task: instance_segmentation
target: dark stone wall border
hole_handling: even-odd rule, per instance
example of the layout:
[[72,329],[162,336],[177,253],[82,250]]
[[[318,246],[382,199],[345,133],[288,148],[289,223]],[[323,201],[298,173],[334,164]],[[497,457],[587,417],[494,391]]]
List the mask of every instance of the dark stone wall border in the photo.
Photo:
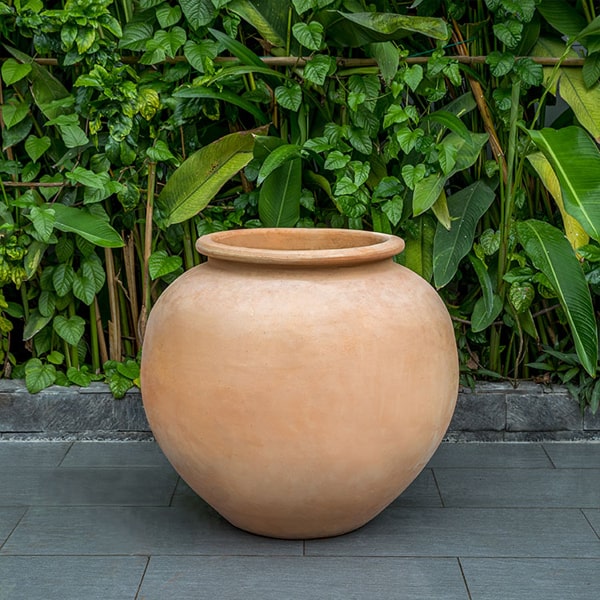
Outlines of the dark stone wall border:
[[[22,380],[0,380],[0,438],[55,439],[75,440],[80,439],[148,439],[152,437],[138,390],[132,390],[121,400],[115,400],[106,385],[96,383],[87,388],[66,388],[53,386],[35,395],[28,393]],[[482,383],[474,389],[461,389],[458,398],[457,407],[445,439],[452,441],[532,441],[600,439],[600,410],[595,416],[588,412],[582,415],[578,405],[564,387],[547,387],[529,382],[521,382],[516,388],[506,383]]]

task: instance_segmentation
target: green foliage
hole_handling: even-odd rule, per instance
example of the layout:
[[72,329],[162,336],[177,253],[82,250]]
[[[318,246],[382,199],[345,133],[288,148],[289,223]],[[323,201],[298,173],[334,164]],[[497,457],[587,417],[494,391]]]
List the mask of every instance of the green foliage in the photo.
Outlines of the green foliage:
[[[411,7],[386,0],[188,0],[115,3],[111,0],[66,0],[62,3],[5,3],[0,15],[2,98],[2,142],[0,204],[0,368],[4,376],[22,376],[32,392],[51,384],[84,385],[103,377],[118,398],[139,381],[138,359],[148,311],[172,279],[203,260],[193,247],[197,235],[230,228],[266,226],[366,228],[401,235],[407,248],[397,259],[438,287],[454,318],[465,381],[473,377],[531,377],[545,364],[551,376],[579,389],[581,402],[597,408],[600,389],[592,378],[597,368],[595,317],[600,291],[600,217],[597,213],[600,55],[598,18],[591,2],[559,0],[416,2]],[[575,43],[586,49],[584,67],[562,67],[562,61],[577,56]],[[487,57],[485,63],[461,64],[455,57],[463,51]],[[573,370],[562,371],[557,356],[567,348]],[[556,118],[545,115],[549,98],[563,111]],[[541,66],[534,57],[551,58],[556,64]],[[451,34],[469,43],[448,44]]]

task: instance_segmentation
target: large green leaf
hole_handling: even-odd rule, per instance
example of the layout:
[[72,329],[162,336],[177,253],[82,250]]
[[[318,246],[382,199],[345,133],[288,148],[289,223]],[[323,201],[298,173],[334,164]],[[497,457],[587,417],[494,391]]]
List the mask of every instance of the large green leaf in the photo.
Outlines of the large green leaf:
[[86,210],[67,206],[57,203],[51,204],[55,212],[55,220],[54,227],[60,231],[75,233],[86,239],[96,245],[104,247],[122,247],[124,244],[122,238],[114,228],[105,220],[101,217]]
[[179,0],[179,3],[188,22],[193,29],[198,29],[211,23],[215,16],[216,12],[215,7],[212,0]]
[[469,258],[478,278],[482,295],[475,304],[471,318],[471,327],[474,332],[482,331],[491,325],[501,312],[503,307],[502,301],[499,295],[495,293],[491,278],[485,264],[479,258],[474,255],[470,255]]
[[29,340],[32,338],[47,325],[53,314],[45,315],[35,308],[30,314],[23,331],[23,341]]
[[[550,91],[555,95],[559,94],[562,99],[570,106],[581,125],[586,128],[595,139],[600,143],[600,86],[587,87],[585,83],[581,69],[573,68],[562,68],[558,70],[558,76],[551,80],[553,73],[553,67],[544,67],[544,85],[549,86]],[[564,54],[565,45],[560,42],[540,37],[533,50],[533,54],[537,56],[560,57]],[[578,55],[574,51],[570,51],[568,57],[577,59]]]
[[433,270],[433,244],[435,233],[435,220],[428,215],[422,215],[414,220],[414,227],[411,228],[411,232],[405,234],[405,249],[401,256],[404,265],[408,268],[422,276],[426,281],[431,281]]
[[264,63],[260,58],[244,45],[221,31],[209,28],[209,31],[213,36],[219,42],[232,54],[244,64],[252,66],[264,67]]
[[401,39],[418,33],[439,40],[447,40],[449,33],[448,27],[444,20],[437,18],[385,13],[364,12],[358,13],[345,13],[335,10],[327,10],[319,13],[316,18],[324,25],[327,38],[342,46],[360,47],[370,43]]
[[537,9],[546,20],[551,25],[561,33],[570,37],[574,37],[585,27],[587,23],[584,17],[572,6],[564,0],[543,0],[538,4]]
[[194,216],[208,205],[224,184],[248,164],[252,158],[256,131],[246,131],[230,134],[202,148],[190,156],[171,176],[157,199],[157,204],[161,209],[168,225],[182,222]]
[[286,43],[288,20],[288,7],[286,2],[275,2],[272,0],[233,0],[227,4],[227,9],[236,14],[256,28],[256,29],[265,40],[275,47],[285,47]]
[[63,315],[58,315],[54,318],[53,325],[54,331],[69,344],[73,346],[77,345],[85,332],[85,320],[77,315],[72,316],[68,318]]
[[488,138],[487,134],[477,134],[468,132],[466,138],[463,130],[462,135],[452,132],[445,137],[442,142],[457,149],[456,162],[452,170],[445,175],[439,172],[424,178],[416,183],[413,196],[413,213],[416,217],[431,208],[438,199],[447,181],[455,174],[472,166],[476,161]]
[[[293,227],[299,219],[300,201],[302,193],[302,161],[300,157],[283,162],[269,173],[264,179],[259,192],[259,217],[265,227]],[[264,165],[269,159],[277,150],[272,148],[274,137],[268,143],[273,151],[266,157]],[[283,148],[281,139],[274,143]],[[267,141],[264,137],[263,141]]]
[[527,158],[535,170],[540,179],[550,194],[554,199],[560,211],[566,236],[572,246],[575,250],[589,243],[589,237],[577,219],[566,212],[563,199],[560,183],[551,165],[546,157],[540,151],[527,155]]
[[536,145],[546,157],[552,166],[560,183],[565,210],[579,222],[589,236],[600,242],[600,202],[598,198],[600,187],[600,152],[596,145],[582,129],[576,126],[572,126],[558,130],[547,128],[540,130],[530,130],[529,135]]
[[39,358],[32,358],[25,364],[25,381],[27,389],[31,393],[37,393],[53,384],[56,380],[56,370],[53,364],[43,364]]
[[560,231],[547,223],[532,219],[527,221],[517,223],[517,233],[520,242],[535,266],[546,276],[557,295],[569,323],[578,356],[584,368],[590,375],[595,376],[598,353],[598,335],[596,321],[590,293],[582,268],[568,241]]
[[64,85],[46,69],[42,66],[34,62],[32,58],[26,54],[14,48],[5,45],[6,50],[9,52],[19,61],[30,66],[31,70],[29,77],[32,82],[32,86],[31,91],[37,106],[48,119],[53,119],[65,113],[73,113],[73,105],[56,102],[69,97],[70,93]]
[[302,157],[302,148],[295,144],[284,144],[275,148],[265,159],[259,171],[257,179],[257,184],[259,185],[274,171],[289,161]]
[[433,274],[436,287],[441,288],[451,281],[457,271],[459,263],[468,253],[472,247],[476,227],[479,221],[491,205],[494,199],[494,193],[483,181],[478,181],[448,197],[448,209],[453,223],[449,231],[441,223],[437,223],[433,249]]

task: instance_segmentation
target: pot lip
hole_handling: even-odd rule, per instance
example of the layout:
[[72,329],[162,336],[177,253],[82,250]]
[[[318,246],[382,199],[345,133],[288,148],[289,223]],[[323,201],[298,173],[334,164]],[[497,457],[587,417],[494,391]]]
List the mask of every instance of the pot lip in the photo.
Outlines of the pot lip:
[[196,243],[196,250],[209,258],[244,263],[298,266],[306,265],[321,266],[352,265],[385,260],[399,254],[405,247],[404,239],[394,235],[371,231],[329,228],[253,228],[217,232],[201,236]]

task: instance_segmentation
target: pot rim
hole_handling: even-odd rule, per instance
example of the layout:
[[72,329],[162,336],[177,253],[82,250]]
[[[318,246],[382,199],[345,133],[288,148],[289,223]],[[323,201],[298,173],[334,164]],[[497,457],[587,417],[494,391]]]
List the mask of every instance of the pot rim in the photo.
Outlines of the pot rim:
[[298,266],[305,265],[323,266],[338,265],[351,265],[386,260],[402,252],[405,244],[403,239],[394,235],[371,231],[325,228],[256,228],[216,232],[202,236],[196,241],[196,250],[209,258],[244,263]]

